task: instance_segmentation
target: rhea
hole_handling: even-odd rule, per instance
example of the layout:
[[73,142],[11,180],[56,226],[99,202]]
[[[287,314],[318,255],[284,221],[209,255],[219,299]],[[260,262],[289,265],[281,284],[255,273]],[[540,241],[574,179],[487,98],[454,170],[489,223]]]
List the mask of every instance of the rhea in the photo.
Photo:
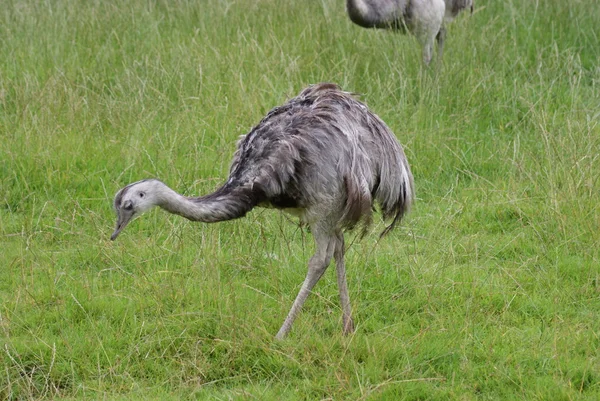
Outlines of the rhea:
[[256,206],[272,207],[293,213],[309,226],[315,242],[315,252],[309,261],[307,275],[287,316],[275,338],[281,339],[286,336],[306,299],[329,265],[331,260],[335,259],[344,334],[354,332],[344,259],[344,231],[355,227],[366,230],[372,220],[373,207],[379,205],[383,218],[391,221],[382,234],[392,229],[409,209],[414,198],[413,177],[402,147],[388,126],[350,93],[344,92],[336,84],[322,83],[307,87],[300,94],[281,106],[274,108],[247,134],[239,140],[230,169],[228,180],[214,192],[201,197],[189,197],[179,194],[157,179],[147,179],[130,184],[119,190],[113,200],[118,222],[110,240],[115,239],[132,219],[155,206],[193,221],[209,223],[241,218]]
[[462,10],[469,8],[473,13],[473,0],[347,0],[346,7],[351,21],[362,27],[390,29],[402,32],[408,31],[415,35],[422,48],[422,57],[424,65],[429,65],[432,58],[434,41],[437,41],[438,51],[438,63],[441,62],[446,31],[444,24],[453,20]]

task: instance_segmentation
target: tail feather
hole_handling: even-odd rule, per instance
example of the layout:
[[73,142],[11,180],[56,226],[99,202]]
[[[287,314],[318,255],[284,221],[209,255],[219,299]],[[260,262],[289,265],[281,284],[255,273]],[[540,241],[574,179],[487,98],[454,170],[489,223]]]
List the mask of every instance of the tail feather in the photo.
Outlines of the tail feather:
[[362,224],[362,235],[366,234],[366,230],[372,222],[372,199],[371,194],[362,190],[356,183],[355,181],[346,176],[344,178],[344,184],[347,196],[346,203],[342,216],[340,220],[345,228],[352,229],[358,224]]
[[409,210],[414,200],[414,184],[413,177],[403,151],[400,147],[397,157],[393,158],[393,163],[384,163],[382,167],[379,184],[374,196],[381,208],[384,219],[392,219],[392,222],[384,230],[380,236],[388,234]]

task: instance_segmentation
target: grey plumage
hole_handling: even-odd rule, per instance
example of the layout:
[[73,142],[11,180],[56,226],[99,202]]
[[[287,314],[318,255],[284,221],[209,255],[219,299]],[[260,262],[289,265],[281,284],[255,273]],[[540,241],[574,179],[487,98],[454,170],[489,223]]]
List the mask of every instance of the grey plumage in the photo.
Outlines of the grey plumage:
[[469,8],[473,12],[473,0],[347,0],[346,4],[348,15],[353,22],[362,27],[371,28],[393,29],[402,32],[409,31],[416,36],[422,47],[422,58],[425,65],[429,65],[432,58],[433,44],[436,39],[438,46],[438,60],[442,59],[445,36],[445,29],[444,22],[449,22],[457,16],[460,11]]
[[334,84],[322,83],[307,87],[296,97],[270,111],[250,132],[239,140],[227,182],[211,194],[195,198],[180,195],[158,180],[143,180],[124,187],[115,196],[114,206],[118,216],[117,227],[110,239],[114,240],[133,217],[155,206],[195,221],[216,222],[242,217],[255,206],[275,207],[298,215],[302,221],[310,226],[316,245],[315,255],[310,260],[306,279],[287,318],[277,335],[280,339],[288,333],[295,318],[306,298],[333,258],[336,262],[337,275],[343,312],[344,333],[352,332],[353,328],[345,274],[343,230],[360,226],[364,231],[372,221],[372,210],[378,203],[384,219],[392,220],[384,232],[390,231],[409,209],[414,198],[413,178],[403,150],[394,135],[384,122],[350,94],[342,91]]

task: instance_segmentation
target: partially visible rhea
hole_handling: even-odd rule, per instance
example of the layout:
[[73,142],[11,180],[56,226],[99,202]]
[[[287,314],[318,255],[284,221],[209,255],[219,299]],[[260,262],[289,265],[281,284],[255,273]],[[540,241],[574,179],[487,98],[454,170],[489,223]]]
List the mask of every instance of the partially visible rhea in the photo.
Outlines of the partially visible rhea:
[[347,11],[351,21],[364,28],[375,28],[390,29],[402,32],[408,31],[415,35],[422,47],[422,60],[426,66],[430,64],[432,57],[434,43],[437,39],[438,51],[438,63],[442,61],[444,43],[446,32],[444,24],[451,21],[463,10],[469,8],[473,13],[473,0],[347,0],[346,5]]

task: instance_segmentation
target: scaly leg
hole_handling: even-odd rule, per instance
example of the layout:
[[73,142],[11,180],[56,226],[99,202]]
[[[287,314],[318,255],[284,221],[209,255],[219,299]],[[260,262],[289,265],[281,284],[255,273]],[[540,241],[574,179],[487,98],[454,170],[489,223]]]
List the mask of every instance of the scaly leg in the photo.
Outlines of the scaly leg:
[[422,47],[422,57],[423,63],[427,68],[431,62],[432,56],[433,40],[429,41],[427,41]]
[[346,335],[350,334],[354,332],[354,325],[351,314],[351,308],[346,277],[344,257],[345,252],[344,245],[344,238],[343,233],[339,232],[336,236],[337,238],[334,255],[336,266],[337,279],[339,290],[340,301],[343,313],[343,333]]
[[316,247],[316,251],[309,261],[307,275],[287,317],[277,334],[275,339],[282,339],[288,334],[294,321],[311,291],[326,270],[330,262],[334,252],[336,238],[330,235],[321,232],[318,228],[312,227],[313,235],[315,239]]

